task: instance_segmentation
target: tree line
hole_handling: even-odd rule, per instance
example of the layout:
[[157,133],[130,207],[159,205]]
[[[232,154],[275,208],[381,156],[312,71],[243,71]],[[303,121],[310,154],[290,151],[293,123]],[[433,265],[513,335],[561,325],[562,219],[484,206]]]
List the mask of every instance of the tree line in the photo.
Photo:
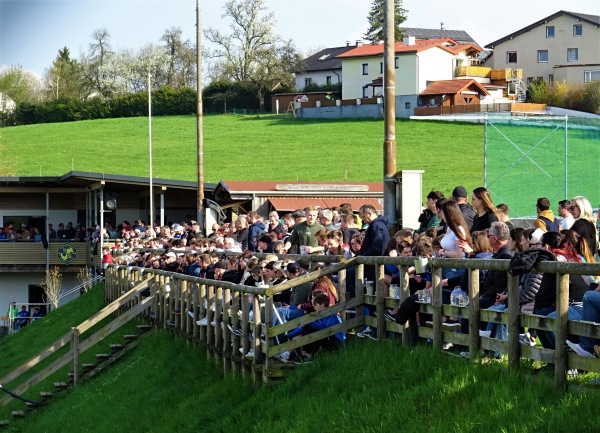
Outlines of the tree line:
[[[162,113],[184,114],[195,111],[196,103],[190,104],[191,98],[195,100],[197,51],[195,41],[184,40],[181,28],[172,27],[165,30],[158,43],[149,43],[137,50],[127,49],[116,50],[112,47],[110,32],[105,27],[93,30],[86,52],[75,59],[67,46],[60,48],[51,66],[47,68],[42,79],[18,65],[12,66],[0,72],[0,92],[13,101],[17,107],[10,122],[6,122],[7,98],[0,99],[0,116],[4,115],[5,123],[18,124],[98,118],[147,115],[148,74],[150,74],[152,89],[162,92],[156,96],[164,103]],[[210,83],[203,91],[204,111],[209,112],[224,112],[228,107],[270,110],[270,94],[295,91],[294,73],[301,72],[304,68],[302,55],[291,40],[275,33],[275,15],[266,8],[265,0],[227,0],[223,7],[223,18],[230,22],[227,33],[211,27],[204,30],[205,46],[202,53],[205,79]],[[369,28],[364,37],[372,42],[383,38],[383,14],[384,0],[374,0],[368,18]],[[396,41],[401,38],[400,25],[406,18],[401,0],[394,0],[396,11]],[[158,116],[162,110],[153,109]]]

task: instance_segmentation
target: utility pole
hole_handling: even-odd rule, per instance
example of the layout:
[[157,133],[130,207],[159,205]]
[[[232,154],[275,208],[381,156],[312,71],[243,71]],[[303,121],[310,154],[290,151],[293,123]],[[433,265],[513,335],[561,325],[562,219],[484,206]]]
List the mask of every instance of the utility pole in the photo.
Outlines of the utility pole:
[[385,131],[384,148],[384,171],[383,175],[384,193],[384,216],[388,219],[388,224],[397,225],[396,186],[396,147],[395,124],[395,36],[394,9],[394,0],[386,0],[384,12],[384,100],[385,107],[384,114],[384,127]]
[[197,52],[197,185],[197,221],[200,227],[201,233],[206,234],[205,222],[203,205],[204,201],[204,181],[203,158],[203,117],[202,94],[202,69],[201,46],[201,23],[200,0],[196,0],[196,20],[197,34],[196,38]]

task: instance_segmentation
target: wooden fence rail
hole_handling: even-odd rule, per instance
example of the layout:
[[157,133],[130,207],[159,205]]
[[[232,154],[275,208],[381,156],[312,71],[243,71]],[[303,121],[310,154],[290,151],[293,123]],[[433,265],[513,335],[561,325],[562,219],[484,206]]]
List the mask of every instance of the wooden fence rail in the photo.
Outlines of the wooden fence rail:
[[[332,256],[279,256],[286,258],[332,263],[321,269],[270,288],[259,288],[146,269],[110,265],[106,280],[106,296],[109,301],[120,294],[129,286],[151,274],[157,282],[153,308],[159,326],[180,331],[197,341],[205,343],[210,355],[220,355],[225,362],[225,370],[252,372],[257,380],[268,381],[281,375],[274,363],[273,356],[342,331],[367,325],[378,329],[378,340],[383,340],[392,334],[401,334],[403,345],[408,342],[408,325],[402,326],[385,320],[385,309],[397,306],[409,296],[408,268],[414,265],[414,258],[370,257],[356,257],[349,260]],[[518,302],[518,277],[508,274],[508,309],[504,312],[479,309],[479,270],[484,269],[508,272],[509,260],[430,259],[433,281],[431,304],[420,303],[419,312],[432,315],[433,328],[419,327],[419,337],[432,339],[434,347],[440,349],[444,341],[466,346],[473,358],[485,349],[507,353],[509,366],[517,369],[522,358],[554,363],[555,367],[555,386],[560,389],[565,388],[567,371],[570,367],[600,373],[600,360],[566,353],[565,344],[569,334],[599,338],[600,324],[568,320],[568,275],[600,275],[600,264],[541,262],[532,271],[557,274],[557,317],[553,319],[541,316],[520,314]],[[340,302],[317,313],[312,313],[276,326],[272,322],[273,295],[327,275],[338,275]],[[442,304],[441,272],[443,267],[464,269],[468,272],[469,302],[467,307]],[[354,318],[345,321],[340,325],[276,345],[275,338],[286,332],[332,314],[344,315],[348,309],[355,309]],[[520,326],[554,331],[556,335],[556,350],[520,345],[518,339]],[[385,298],[384,293],[384,268],[385,264],[400,265],[401,299]],[[508,325],[508,342],[479,336],[480,322],[491,322]],[[469,320],[469,334],[443,331],[443,316],[455,316]],[[374,294],[365,294],[363,279],[365,266],[374,266],[376,271],[376,286]],[[354,298],[346,299],[346,271],[351,268],[355,269],[355,293]],[[377,316],[366,316],[363,312],[363,306],[374,306]],[[245,354],[253,348],[255,356],[250,364],[240,353],[240,349]],[[194,322],[206,317],[210,326],[199,326]],[[228,326],[241,330],[242,336],[231,335]],[[254,314],[250,321],[250,311],[259,312],[262,307],[265,314]],[[261,342],[261,334],[266,336],[265,342]]]

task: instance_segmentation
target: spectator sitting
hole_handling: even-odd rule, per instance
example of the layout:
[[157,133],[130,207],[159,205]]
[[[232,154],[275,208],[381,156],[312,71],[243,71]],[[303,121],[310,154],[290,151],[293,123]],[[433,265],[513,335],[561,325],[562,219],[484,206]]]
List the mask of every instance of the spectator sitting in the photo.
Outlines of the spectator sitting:
[[[338,350],[343,344],[346,338],[345,333],[342,331],[323,339],[313,342],[303,346],[301,350],[301,355],[297,361],[304,362],[309,360],[320,351],[329,351]],[[331,327],[342,323],[341,319],[338,315],[334,314],[320,319],[308,324],[301,328],[288,332],[288,336],[294,339],[299,337],[300,334],[305,335]],[[321,292],[313,298],[312,303],[314,310],[318,312],[330,306],[330,300],[327,294]]]
[[39,319],[43,317],[41,312],[40,311],[39,307],[35,307],[33,311],[32,319],[30,320],[34,321]]
[[29,319],[29,313],[27,310],[27,306],[23,305],[21,310],[18,314],[16,320],[16,329],[20,329],[28,325]]

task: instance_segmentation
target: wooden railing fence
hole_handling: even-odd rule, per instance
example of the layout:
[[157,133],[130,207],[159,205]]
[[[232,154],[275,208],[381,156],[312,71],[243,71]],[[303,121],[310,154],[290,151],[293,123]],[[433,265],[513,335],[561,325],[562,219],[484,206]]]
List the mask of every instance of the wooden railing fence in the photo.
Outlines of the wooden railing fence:
[[[79,356],[84,353],[135,317],[147,311],[154,300],[153,295],[142,299],[140,295],[143,291],[151,287],[154,281],[149,274],[146,279],[141,280],[126,290],[107,306],[60,338],[33,357],[2,378],[0,384],[5,387],[10,387],[12,392],[20,395],[69,363],[72,363],[73,382],[76,386],[79,375]],[[44,360],[50,357],[58,351],[70,344],[69,350],[23,382],[13,388],[9,385],[18,379]],[[80,336],[114,313],[118,314],[117,318],[106,325],[83,341],[79,341]],[[0,399],[0,407],[4,406],[14,398],[7,394],[4,398]]]
[[[184,333],[194,340],[205,344],[210,355],[219,355],[224,362],[224,371],[245,372],[252,371],[257,380],[267,381],[283,376],[282,367],[275,364],[274,356],[339,332],[368,325],[378,329],[378,340],[383,340],[393,333],[400,334],[404,345],[408,340],[408,325],[401,326],[384,318],[385,309],[397,306],[409,296],[408,268],[414,265],[414,258],[370,257],[357,257],[347,260],[333,256],[279,256],[285,258],[331,263],[324,268],[270,288],[259,288],[134,267],[110,266],[106,275],[106,297],[108,301],[115,299],[129,287],[151,274],[156,282],[152,310],[158,325]],[[476,357],[484,349],[506,353],[510,368],[518,368],[521,358],[553,363],[555,367],[555,384],[557,388],[565,388],[567,370],[573,368],[600,373],[600,359],[580,357],[566,352],[565,343],[569,334],[600,338],[600,324],[567,320],[569,275],[600,275],[600,264],[542,262],[535,266],[533,271],[557,274],[557,319],[534,315],[520,314],[518,300],[518,278],[508,274],[508,311],[479,310],[479,270],[484,269],[508,272],[509,260],[431,259],[433,286],[431,303],[420,303],[420,312],[433,315],[433,328],[419,327],[419,337],[432,339],[434,348],[441,349],[444,341],[467,346],[472,357]],[[312,313],[276,326],[272,322],[273,295],[326,275],[338,275],[340,302],[317,313]],[[467,307],[442,304],[442,267],[467,269],[469,279],[469,303]],[[276,337],[286,332],[332,314],[340,314],[345,320],[341,324],[275,346]],[[518,339],[520,326],[556,332],[556,350],[520,345]],[[387,263],[400,266],[401,299],[384,298],[384,267]],[[481,321],[508,325],[508,342],[479,336]],[[469,334],[444,331],[442,325],[443,315],[469,319]],[[375,266],[377,279],[375,294],[366,294],[363,284],[364,266]],[[355,296],[348,299],[346,291],[346,269],[355,267]],[[366,305],[374,306],[377,316],[365,316],[362,309]],[[197,320],[206,317],[215,324],[207,327],[195,325]],[[256,355],[251,362],[244,359],[240,349],[246,354],[251,347]],[[242,337],[229,333],[227,325],[242,330]],[[250,304],[255,312],[263,310],[264,314],[255,314],[250,322]],[[354,316],[346,320],[346,312],[352,309]],[[266,336],[265,342],[261,342],[261,334]]]

